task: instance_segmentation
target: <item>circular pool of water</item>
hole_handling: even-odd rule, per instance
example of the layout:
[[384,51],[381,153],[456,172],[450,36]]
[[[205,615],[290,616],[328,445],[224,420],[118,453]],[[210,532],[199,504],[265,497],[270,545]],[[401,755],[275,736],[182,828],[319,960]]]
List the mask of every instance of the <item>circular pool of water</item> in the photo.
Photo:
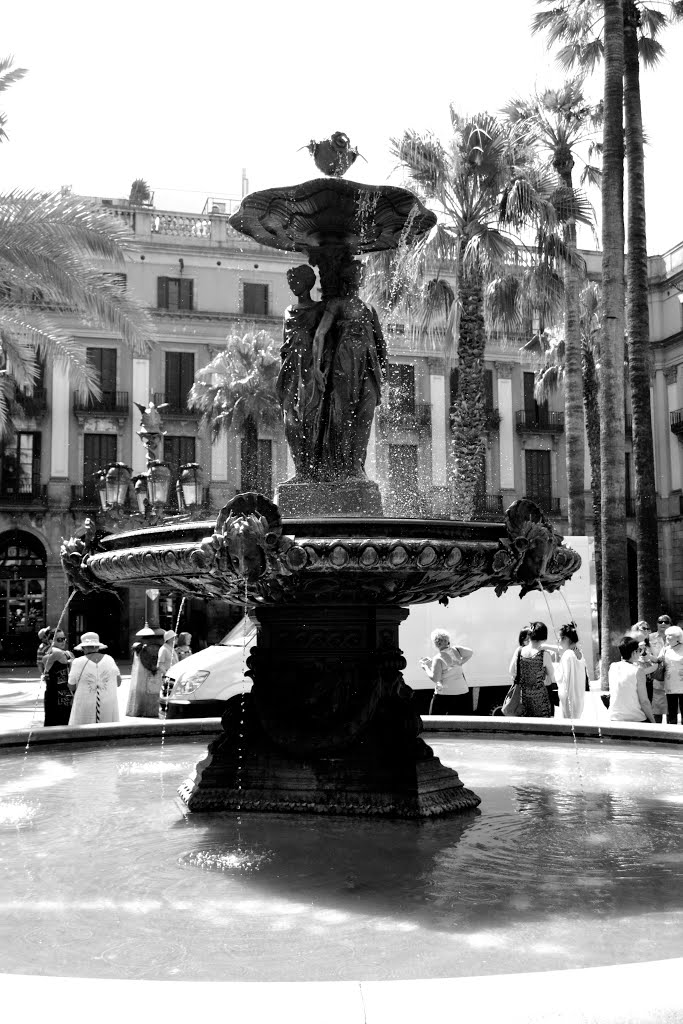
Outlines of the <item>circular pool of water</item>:
[[423,822],[284,815],[188,814],[175,792],[205,749],[205,739],[36,747],[3,756],[0,766],[0,938],[5,973],[104,978],[223,981],[372,980],[439,978],[552,970],[666,959],[683,948],[683,827],[680,749],[615,741],[574,743],[564,738],[458,736],[429,737],[436,754],[483,798],[479,810],[461,816]]

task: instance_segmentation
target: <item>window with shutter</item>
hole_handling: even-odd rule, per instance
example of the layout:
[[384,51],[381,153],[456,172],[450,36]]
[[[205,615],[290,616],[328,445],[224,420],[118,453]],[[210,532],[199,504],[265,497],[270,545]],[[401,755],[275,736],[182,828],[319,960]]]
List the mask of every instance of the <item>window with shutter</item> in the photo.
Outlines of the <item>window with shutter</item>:
[[182,412],[187,410],[187,397],[194,380],[194,353],[166,352],[165,357],[165,401],[169,406],[169,412]]
[[193,292],[194,280],[185,278],[157,277],[157,307],[171,311],[185,310],[190,312],[193,308]]
[[117,461],[117,435],[105,434],[84,434],[84,443],[83,472],[84,499],[88,502],[98,503],[97,492],[93,475],[97,471],[106,469],[108,465]]
[[389,364],[388,369],[389,401],[392,408],[400,413],[415,413],[415,367],[408,364]]
[[243,312],[246,315],[263,316],[268,316],[268,285],[249,282],[243,282]]

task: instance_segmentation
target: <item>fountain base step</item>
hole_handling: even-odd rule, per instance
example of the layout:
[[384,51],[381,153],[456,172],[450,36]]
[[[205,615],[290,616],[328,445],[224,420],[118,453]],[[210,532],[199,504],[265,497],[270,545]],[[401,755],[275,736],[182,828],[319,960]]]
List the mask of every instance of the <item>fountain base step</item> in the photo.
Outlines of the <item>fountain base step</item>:
[[359,478],[328,482],[309,482],[293,480],[284,482],[278,488],[276,499],[281,515],[285,518],[304,518],[326,516],[383,516],[381,494],[378,486],[374,481]]
[[340,814],[410,818],[427,818],[470,810],[478,806],[480,798],[464,786],[456,771],[443,765],[420,740],[420,759],[401,758],[400,763],[391,757],[379,764],[376,759],[352,755],[301,760],[276,752],[248,751],[238,769],[232,756],[225,757],[220,740],[211,744],[206,758],[197,767],[194,774],[179,788],[179,795],[191,811],[296,812],[323,814]]

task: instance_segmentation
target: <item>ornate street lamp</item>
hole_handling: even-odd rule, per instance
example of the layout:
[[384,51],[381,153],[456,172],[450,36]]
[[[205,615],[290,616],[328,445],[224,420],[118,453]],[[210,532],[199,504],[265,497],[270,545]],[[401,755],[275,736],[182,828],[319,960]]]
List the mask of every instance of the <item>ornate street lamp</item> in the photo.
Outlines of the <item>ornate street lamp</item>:
[[98,497],[102,512],[107,512],[106,480],[106,472],[103,470],[99,470],[93,474]]
[[112,508],[118,510],[122,509],[125,503],[128,492],[131,476],[131,472],[129,467],[122,463],[117,462],[108,466],[105,476],[105,484],[106,504],[108,508]]
[[161,510],[166,505],[168,498],[168,494],[171,481],[171,472],[168,464],[155,460],[149,463],[149,469],[147,474],[148,482],[148,500],[154,508]]
[[203,471],[200,465],[196,463],[189,463],[180,467],[180,471],[178,483],[179,495],[182,495],[182,502],[184,507],[190,510],[194,510],[202,504],[203,496]]
[[149,505],[148,490],[148,477],[145,472],[133,478],[134,490],[138,511],[144,516]]

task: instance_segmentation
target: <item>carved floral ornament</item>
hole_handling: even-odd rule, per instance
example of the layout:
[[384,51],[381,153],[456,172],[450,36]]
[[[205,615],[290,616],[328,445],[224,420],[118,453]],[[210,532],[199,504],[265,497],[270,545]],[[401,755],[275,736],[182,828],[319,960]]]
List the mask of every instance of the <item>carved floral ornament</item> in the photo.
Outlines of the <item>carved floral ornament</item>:
[[[220,512],[213,533],[198,543],[189,541],[106,550],[94,539],[64,541],[61,559],[70,582],[85,592],[141,582],[190,595],[221,598],[235,604],[336,602],[341,603],[414,604],[466,595],[484,586],[493,586],[500,595],[512,585],[521,585],[521,596],[533,589],[556,590],[580,565],[579,555],[562,545],[562,538],[532,502],[514,502],[507,511],[507,537],[496,540],[386,538],[285,536],[278,508],[264,496],[253,493],[238,495]],[[140,543],[144,543],[145,531],[139,531]]]

